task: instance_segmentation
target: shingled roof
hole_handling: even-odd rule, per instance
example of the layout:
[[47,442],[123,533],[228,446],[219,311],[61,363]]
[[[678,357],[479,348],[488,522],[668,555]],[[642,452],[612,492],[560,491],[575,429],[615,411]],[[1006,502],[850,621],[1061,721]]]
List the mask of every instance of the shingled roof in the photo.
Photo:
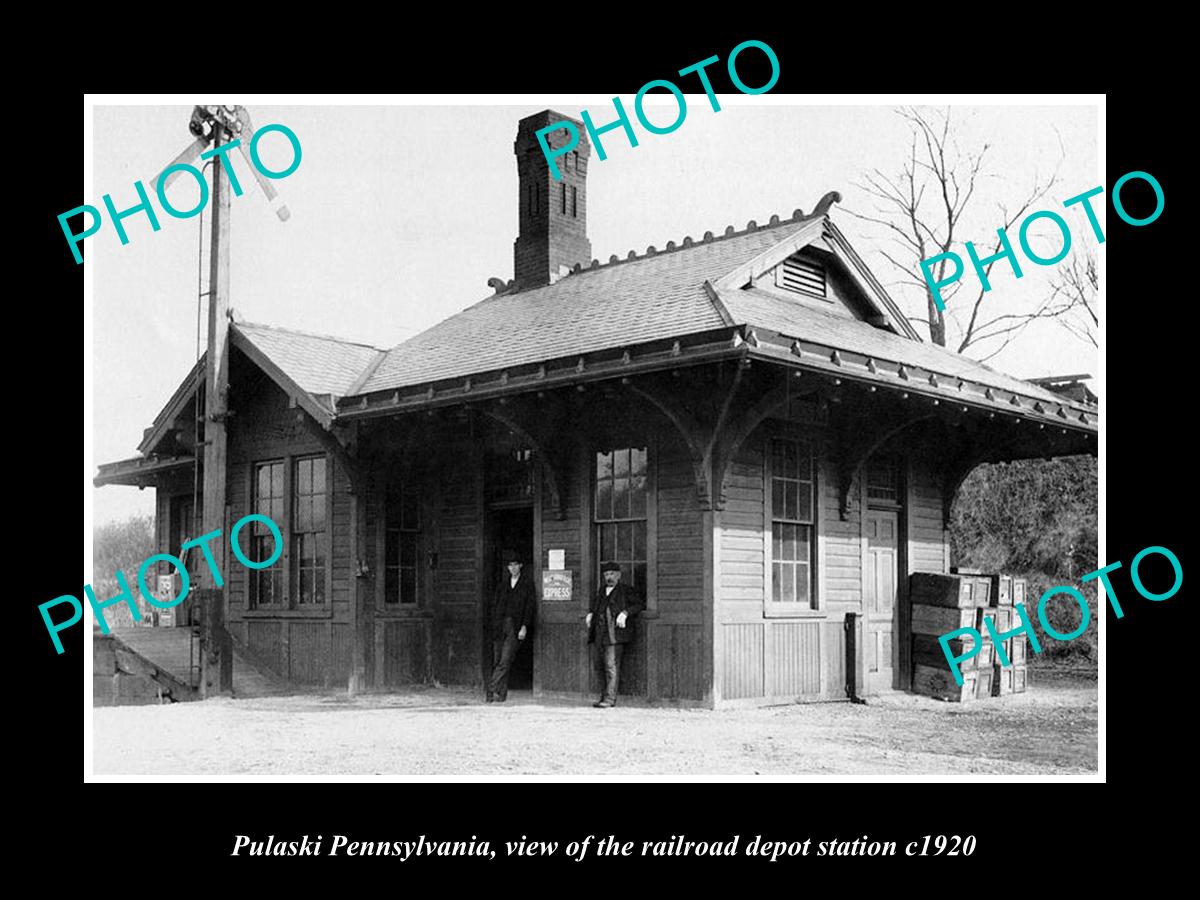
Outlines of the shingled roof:
[[267,356],[302,389],[313,395],[331,395],[337,397],[348,395],[360,377],[385,354],[384,350],[372,346],[331,337],[275,327],[269,325],[237,322],[233,327]]
[[650,247],[644,255],[577,271],[545,287],[494,295],[415,336],[391,350],[357,393],[372,393],[547,360],[700,332],[730,325],[705,291],[705,281],[714,281],[788,237],[813,219],[803,217],[725,237],[703,240],[676,248],[672,241],[663,252]]
[[[465,379],[475,376],[504,385],[506,370],[726,329],[775,334],[788,343],[843,352],[847,375],[864,368],[874,380],[907,379],[906,368],[918,373],[926,389],[945,393],[947,382],[970,383],[991,402],[1021,406],[1017,394],[1043,415],[1067,418],[1061,405],[1076,409],[1070,420],[1095,428],[1095,407],[1003,373],[960,354],[921,340],[826,216],[836,194],[828,194],[808,217],[797,209],[789,220],[773,217],[765,227],[752,222],[740,233],[729,227],[722,236],[668,242],[665,248],[581,267],[545,286],[520,291],[496,281],[498,292],[389,350],[361,343],[262,324],[235,322],[232,340],[326,426],[340,415],[371,409],[366,395],[390,395],[390,404],[410,406],[413,388]],[[751,278],[807,242],[835,253],[843,246],[842,264],[857,270],[869,304],[880,310],[884,326],[827,311],[751,286]],[[179,405],[202,380],[192,374],[168,406]],[[140,447],[144,453],[155,443],[166,417],[161,414]],[[764,344],[761,353],[779,359],[777,351]],[[827,352],[813,364],[828,366]],[[520,379],[513,379],[508,389],[520,389]]]

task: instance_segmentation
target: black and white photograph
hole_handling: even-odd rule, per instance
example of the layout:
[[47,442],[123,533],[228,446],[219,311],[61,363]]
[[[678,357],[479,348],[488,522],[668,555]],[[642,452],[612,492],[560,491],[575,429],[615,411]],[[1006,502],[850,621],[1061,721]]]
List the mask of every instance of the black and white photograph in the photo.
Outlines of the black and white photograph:
[[[86,639],[89,780],[592,780],[615,770],[635,780],[1103,781],[1100,627],[1109,603],[1094,577],[1101,555],[1104,233],[1121,227],[1104,173],[1103,95],[913,98],[747,92],[721,74],[715,95],[679,77],[683,94],[593,95],[302,97],[89,96],[89,211],[65,221],[63,253],[86,256],[89,337],[86,512],[90,516],[92,574],[80,624],[55,634],[68,605],[45,612],[49,641]],[[1129,217],[1149,217],[1155,192],[1133,181],[1121,193]],[[1148,590],[1169,588],[1170,565],[1146,559]]]

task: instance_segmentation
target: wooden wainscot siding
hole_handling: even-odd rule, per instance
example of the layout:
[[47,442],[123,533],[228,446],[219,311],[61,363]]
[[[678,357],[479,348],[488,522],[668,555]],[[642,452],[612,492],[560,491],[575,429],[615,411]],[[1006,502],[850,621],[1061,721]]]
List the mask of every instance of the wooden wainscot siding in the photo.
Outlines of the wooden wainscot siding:
[[657,534],[655,586],[657,609],[642,616],[641,633],[644,639],[648,674],[648,696],[655,700],[699,701],[704,698],[702,614],[703,594],[703,548],[702,519],[691,460],[683,443],[670,431],[663,429],[656,443],[657,459],[651,461],[656,492]]
[[939,473],[927,457],[917,456],[911,460],[909,469],[908,512],[909,556],[909,571],[941,573],[948,571],[947,555],[949,544],[949,533],[943,526],[943,491]]
[[916,572],[944,573],[949,571],[949,531],[944,527],[943,510],[943,486],[935,455],[916,452],[909,454],[905,482],[907,486],[905,510],[907,572],[899,587],[900,614],[897,635],[899,646],[901,689],[911,690],[913,676],[911,615],[912,607],[909,591],[909,574]]
[[[221,568],[226,580],[231,634],[253,660],[294,684],[309,686],[340,686],[348,683],[351,661],[350,607],[354,562],[350,557],[350,501],[348,476],[314,436],[301,417],[306,413],[291,407],[285,394],[269,381],[262,380],[251,395],[240,397],[229,433],[228,510],[225,519]],[[326,587],[328,603],[318,607],[284,610],[248,610],[249,572],[228,550],[227,537],[233,524],[251,511],[254,463],[306,455],[326,456],[326,511],[329,518]],[[285,532],[285,548],[291,539]],[[249,546],[242,532],[243,547]]]
[[456,436],[444,449],[438,444],[436,453],[440,456],[423,481],[425,510],[431,513],[422,524],[425,558],[419,562],[428,571],[428,550],[437,552],[437,565],[422,582],[431,586],[429,600],[434,614],[431,653],[433,678],[444,684],[478,685],[482,678],[482,624],[480,604],[482,561],[480,556],[482,519],[480,514],[481,474],[478,457],[469,441]]
[[778,433],[782,423],[767,421],[750,436],[732,462],[727,485],[725,508],[719,513],[719,576],[716,593],[715,639],[719,641],[716,678],[717,700],[721,705],[733,705],[843,698],[845,680],[843,622],[846,611],[857,611],[861,605],[859,513],[856,508],[848,522],[839,519],[836,470],[822,429],[793,425],[787,436],[812,439],[817,479],[814,562],[817,609],[784,616],[767,615],[770,580],[770,514],[765,455],[770,437]]
[[578,446],[561,454],[567,462],[558,473],[564,516],[559,520],[548,490],[540,490],[541,516],[540,559],[536,560],[535,575],[539,580],[549,549],[564,549],[564,565],[572,574],[572,596],[570,601],[545,601],[538,583],[539,599],[535,634],[534,679],[534,696],[581,695],[588,690],[589,678],[586,637],[583,620],[589,605],[589,571],[592,564],[591,544],[585,539],[582,522],[585,514],[585,477],[590,471],[590,452],[586,447]]

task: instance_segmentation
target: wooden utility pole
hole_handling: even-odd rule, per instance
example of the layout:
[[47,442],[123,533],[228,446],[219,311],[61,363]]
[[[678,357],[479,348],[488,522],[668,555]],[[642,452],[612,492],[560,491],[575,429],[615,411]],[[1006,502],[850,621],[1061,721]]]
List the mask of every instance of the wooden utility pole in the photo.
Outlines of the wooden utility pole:
[[[204,453],[203,534],[219,530],[222,536],[211,543],[219,569],[228,576],[228,530],[226,518],[227,448],[226,424],[228,384],[230,249],[230,190],[222,159],[218,155],[212,165],[212,207],[208,328],[206,372],[206,401]],[[202,624],[201,697],[232,695],[232,648],[227,627],[226,591],[214,585],[202,590],[203,616]],[[228,142],[230,135],[219,117],[213,122],[214,149]]]

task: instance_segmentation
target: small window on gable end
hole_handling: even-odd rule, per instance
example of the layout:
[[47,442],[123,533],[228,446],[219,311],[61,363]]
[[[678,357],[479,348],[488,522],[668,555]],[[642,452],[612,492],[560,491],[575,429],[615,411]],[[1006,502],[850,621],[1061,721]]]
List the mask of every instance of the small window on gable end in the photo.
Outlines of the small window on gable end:
[[793,254],[776,267],[776,286],[792,292],[828,299],[827,292],[826,273],[824,267],[819,263],[802,258],[797,254]]

